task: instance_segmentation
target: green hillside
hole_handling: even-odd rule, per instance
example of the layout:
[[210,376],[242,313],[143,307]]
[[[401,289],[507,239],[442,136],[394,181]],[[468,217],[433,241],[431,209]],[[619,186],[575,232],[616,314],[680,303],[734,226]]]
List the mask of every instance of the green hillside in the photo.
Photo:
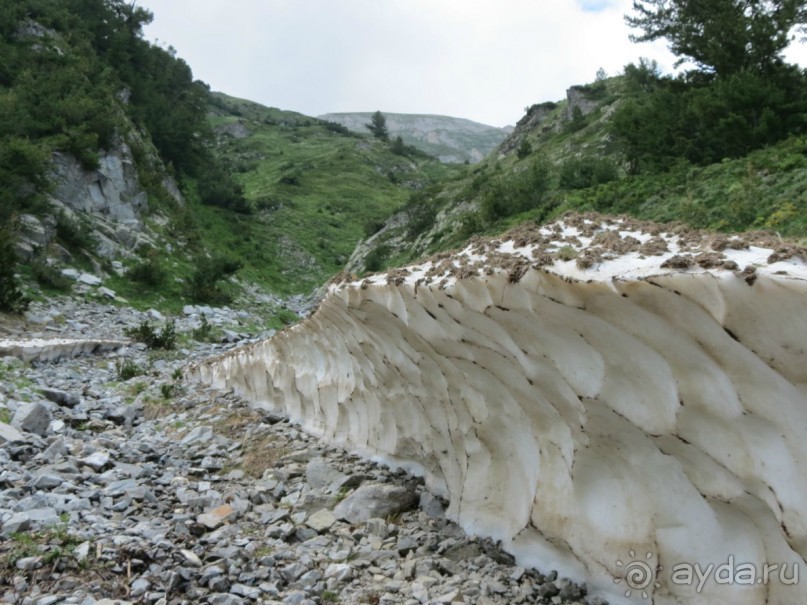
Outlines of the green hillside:
[[[406,203],[412,193],[442,180],[464,168],[443,165],[436,160],[408,150],[402,155],[394,153],[390,144],[350,132],[336,124],[216,93],[211,96],[210,122],[217,135],[216,153],[233,171],[255,213],[244,221],[244,230],[229,236],[226,246],[245,260],[243,276],[271,286],[274,291],[286,294],[308,292],[342,269],[358,241],[374,231],[387,217]],[[218,212],[220,221],[228,220],[224,214]]]
[[339,125],[210,92],[177,54],[143,39],[142,28],[154,15],[123,0],[26,0],[0,8],[0,172],[4,185],[0,194],[0,308],[24,308],[23,290],[31,297],[71,291],[71,282],[60,274],[66,267],[100,275],[105,285],[134,304],[176,310],[188,302],[224,304],[246,290],[282,295],[310,293],[342,268],[356,243],[408,200],[412,192],[429,186],[463,167],[448,167],[408,146],[395,146],[351,133]]
[[[545,222],[568,211],[595,210],[604,213],[623,213],[658,221],[681,221],[699,228],[729,231],[767,228],[792,239],[807,239],[807,144],[799,126],[779,135],[784,138],[747,151],[745,147],[717,162],[700,163],[681,157],[665,158],[666,165],[643,169],[632,166],[631,151],[615,124],[639,101],[648,102],[646,91],[635,89],[636,72],[597,81],[589,85],[570,87],[566,99],[533,105],[504,142],[464,178],[441,184],[390,220],[384,229],[361,245],[348,266],[353,272],[371,268],[395,265],[459,245],[475,234],[496,234],[523,221]],[[685,117],[667,117],[664,132],[671,132],[678,126],[670,121]],[[656,150],[643,141],[641,151],[648,155]],[[648,117],[645,121],[649,129],[654,122]]]

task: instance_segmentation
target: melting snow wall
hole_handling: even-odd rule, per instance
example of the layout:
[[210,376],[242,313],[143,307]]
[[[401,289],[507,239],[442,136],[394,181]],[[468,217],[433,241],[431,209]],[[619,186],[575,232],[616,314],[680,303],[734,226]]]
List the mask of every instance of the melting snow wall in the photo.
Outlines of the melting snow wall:
[[[501,271],[427,285],[408,279],[396,285],[377,279],[333,287],[312,318],[272,338],[195,368],[195,376],[218,387],[233,388],[262,407],[281,412],[328,441],[421,470],[432,488],[450,498],[449,515],[469,531],[501,539],[522,562],[588,582],[590,590],[618,603],[778,604],[807,602],[807,322],[807,280],[761,271],[752,286],[733,271],[658,271],[652,276],[577,281],[542,269],[530,269],[515,284]],[[778,569],[761,582],[764,564],[788,565],[783,583]],[[711,573],[702,585],[694,566]],[[635,575],[650,570],[649,585]],[[791,585],[794,572],[803,576],[801,584]]]

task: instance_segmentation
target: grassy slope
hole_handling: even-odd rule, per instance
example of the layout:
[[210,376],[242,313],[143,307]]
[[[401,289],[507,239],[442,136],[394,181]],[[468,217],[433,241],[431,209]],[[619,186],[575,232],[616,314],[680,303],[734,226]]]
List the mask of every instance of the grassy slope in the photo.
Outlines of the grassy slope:
[[[568,126],[566,101],[561,101],[537,127],[515,131],[516,142],[508,153],[502,155],[495,151],[463,178],[442,184],[429,201],[439,211],[453,213],[453,219],[424,232],[418,246],[395,249],[386,258],[385,267],[412,261],[420,256],[460,246],[472,232],[493,235],[527,220],[550,220],[568,211],[594,210],[612,214],[623,213],[658,221],[682,221],[699,228],[729,231],[753,229],[771,229],[786,237],[804,240],[807,236],[807,146],[802,136],[753,152],[746,157],[701,167],[683,163],[668,173],[633,176],[622,174],[619,180],[587,189],[563,190],[558,187],[558,169],[566,159],[584,156],[606,157],[620,163],[618,150],[608,132],[608,116],[621,94],[622,78],[612,78],[607,81],[607,92],[601,95],[601,106],[585,117],[585,124],[578,131]],[[461,228],[462,222],[475,214],[475,209],[493,182],[514,180],[538,158],[546,159],[556,167],[542,207],[505,217],[491,223],[479,222],[470,230]],[[532,155],[519,159],[516,149],[523,138],[532,146]],[[379,242],[380,246],[407,228],[388,229]]]
[[740,231],[748,229],[771,229],[783,236],[799,239],[807,239],[807,145],[802,137],[795,137],[770,147],[756,151],[743,158],[730,160],[704,167],[696,167],[684,164],[665,174],[633,177],[587,190],[568,193],[558,211],[592,209],[610,213],[628,213],[638,217],[661,221],[682,221],[696,227],[725,231]]
[[[201,209],[200,220],[211,246],[244,258],[245,264],[239,275],[282,294],[309,292],[341,269],[358,241],[365,236],[365,225],[381,221],[406,202],[411,192],[443,178],[458,167],[447,167],[433,160],[404,157],[392,154],[387,145],[369,138],[341,134],[328,129],[318,120],[294,113],[264,107],[254,103],[218,94],[211,122],[220,134],[217,152],[238,172],[237,179],[245,186],[246,196],[261,209],[254,215],[235,217],[230,212],[209,207]],[[243,139],[223,133],[235,124],[240,124],[251,133]]]

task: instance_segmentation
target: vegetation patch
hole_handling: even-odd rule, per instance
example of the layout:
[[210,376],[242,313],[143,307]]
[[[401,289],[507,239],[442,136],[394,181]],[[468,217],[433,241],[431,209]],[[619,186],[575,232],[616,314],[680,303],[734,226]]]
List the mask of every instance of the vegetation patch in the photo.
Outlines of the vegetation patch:
[[175,323],[172,319],[163,324],[161,328],[156,328],[147,321],[143,321],[139,326],[132,328],[128,328],[123,331],[125,335],[139,342],[146,344],[146,346],[153,349],[173,350],[176,346],[177,337]]

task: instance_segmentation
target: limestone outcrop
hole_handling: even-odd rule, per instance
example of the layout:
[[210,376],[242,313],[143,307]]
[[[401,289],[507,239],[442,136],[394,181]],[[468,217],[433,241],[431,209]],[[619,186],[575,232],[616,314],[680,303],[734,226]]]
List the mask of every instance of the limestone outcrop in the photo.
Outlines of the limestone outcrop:
[[497,240],[474,241],[459,253],[437,256],[419,265],[365,278],[334,283],[317,311],[309,319],[272,337],[191,368],[191,376],[217,387],[234,389],[259,407],[286,414],[315,436],[423,473],[431,490],[450,499],[449,515],[469,531],[499,539],[521,562],[587,582],[590,590],[616,603],[761,605],[807,602],[807,582],[801,582],[807,553],[807,272],[805,250],[782,244],[775,236],[730,237],[635,221],[592,216],[571,216],[549,226],[518,229]]

